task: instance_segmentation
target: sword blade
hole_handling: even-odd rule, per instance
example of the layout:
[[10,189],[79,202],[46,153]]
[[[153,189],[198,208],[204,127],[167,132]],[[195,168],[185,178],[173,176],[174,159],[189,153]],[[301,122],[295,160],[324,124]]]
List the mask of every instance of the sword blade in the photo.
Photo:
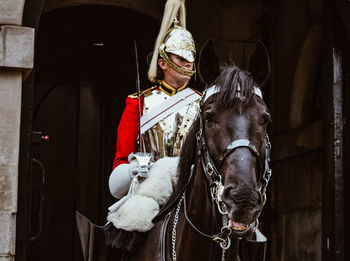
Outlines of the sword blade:
[[138,106],[139,130],[138,144],[139,146],[139,152],[142,152],[141,135],[141,122],[140,124],[141,118],[141,112],[140,93],[140,83],[139,68],[138,57],[137,44],[135,39],[134,42],[134,50],[135,54],[136,70],[136,84],[138,100]]

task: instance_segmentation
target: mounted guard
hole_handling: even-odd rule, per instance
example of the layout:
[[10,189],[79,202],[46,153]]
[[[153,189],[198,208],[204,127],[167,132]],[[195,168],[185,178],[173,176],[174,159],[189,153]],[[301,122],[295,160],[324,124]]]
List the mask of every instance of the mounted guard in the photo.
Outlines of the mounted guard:
[[109,208],[108,222],[105,228],[107,245],[126,251],[123,259],[148,261],[159,260],[224,260],[261,261],[265,260],[266,238],[258,229],[258,219],[266,200],[266,190],[271,174],[269,166],[270,144],[266,131],[270,116],[260,90],[250,75],[233,65],[226,66],[221,72],[218,58],[211,44],[204,45],[199,64],[200,77],[208,85],[203,98],[201,94],[188,87],[188,83],[195,70],[194,63],[196,56],[196,50],[191,33],[186,30],[184,0],[168,0],[166,4],[160,32],[157,38],[148,74],[149,80],[156,84],[152,87],[128,96],[126,100],[126,106],[118,127],[116,151],[113,170],[110,176],[109,185],[111,194],[120,200]]
[[179,153],[184,139],[198,112],[201,94],[195,90],[188,87],[188,83],[195,71],[196,48],[191,33],[186,29],[184,0],[168,0],[165,7],[162,23],[156,42],[148,74],[149,80],[155,84],[152,88],[127,96],[126,105],[118,127],[117,136],[116,155],[114,161],[114,168],[110,176],[109,183],[110,193],[120,201],[110,207],[108,216],[107,243],[112,246],[129,251],[133,250],[142,240],[144,233],[150,230],[153,226],[152,219],[159,213],[160,206],[164,204],[172,193],[177,181],[176,173]]

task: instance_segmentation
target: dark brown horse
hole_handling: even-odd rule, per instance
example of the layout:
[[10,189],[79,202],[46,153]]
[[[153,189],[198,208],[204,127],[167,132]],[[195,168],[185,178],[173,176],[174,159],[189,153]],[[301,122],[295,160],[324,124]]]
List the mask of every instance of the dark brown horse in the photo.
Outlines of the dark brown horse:
[[[270,176],[269,161],[269,143],[266,133],[266,129],[270,119],[270,115],[259,90],[250,76],[235,66],[226,66],[219,69],[218,59],[210,55],[203,53],[201,57],[201,75],[204,80],[212,82],[202,97],[200,114],[191,129],[182,148],[179,165],[179,180],[178,189],[155,220],[155,227],[149,233],[145,243],[128,259],[133,260],[239,260],[238,253],[238,238],[249,236],[257,228],[257,220],[261,212],[266,199],[265,191]],[[206,67],[203,61],[207,61],[210,66]],[[205,49],[211,49],[210,43]]]

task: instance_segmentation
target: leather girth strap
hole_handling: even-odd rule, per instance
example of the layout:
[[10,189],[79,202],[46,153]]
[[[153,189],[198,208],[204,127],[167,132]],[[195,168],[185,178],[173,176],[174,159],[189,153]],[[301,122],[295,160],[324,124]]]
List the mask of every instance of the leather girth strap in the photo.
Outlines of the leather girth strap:
[[172,210],[171,212],[167,214],[162,225],[160,232],[160,251],[161,261],[166,261],[166,244],[166,237],[168,224],[173,212]]

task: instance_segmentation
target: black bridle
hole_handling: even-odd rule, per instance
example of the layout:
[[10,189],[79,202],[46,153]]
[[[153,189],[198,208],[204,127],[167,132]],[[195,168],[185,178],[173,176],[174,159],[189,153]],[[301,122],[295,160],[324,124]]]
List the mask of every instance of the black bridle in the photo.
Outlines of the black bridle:
[[[204,171],[210,186],[211,201],[216,203],[219,212],[223,215],[227,215],[226,207],[221,198],[224,188],[222,181],[222,176],[219,170],[220,170],[225,159],[235,150],[243,147],[248,148],[257,159],[258,169],[258,180],[260,197],[264,206],[266,202],[266,189],[271,176],[272,172],[269,166],[271,145],[267,133],[265,140],[265,151],[264,158],[261,158],[259,152],[254,144],[249,139],[238,139],[233,141],[227,146],[222,154],[216,162],[218,166],[217,168],[209,152],[206,141],[202,116],[203,101],[202,100],[199,114],[200,128],[196,135],[198,154]],[[223,226],[219,234],[213,235],[208,235],[200,231],[190,220],[187,215],[186,205],[184,207],[184,211],[186,219],[191,226],[199,233],[204,236],[213,239],[215,242],[220,243],[221,249],[228,249],[230,245],[230,239],[229,237],[233,230],[230,223]],[[236,237],[239,237],[253,232],[258,227],[258,220],[256,219],[253,223],[249,225],[247,229],[240,231],[235,230]]]
[[[215,164],[211,156],[210,156],[205,137],[203,121],[201,112],[199,115],[200,127],[199,131],[196,134],[198,151],[198,155],[200,158],[202,167],[204,171],[209,182],[211,188],[211,192],[216,192],[218,183],[222,181],[222,177],[220,171],[223,163],[228,156],[235,150],[243,147],[248,148],[257,159],[259,173],[258,176],[259,189],[259,193],[264,205],[266,201],[266,189],[269,181],[271,177],[272,172],[269,166],[270,164],[270,156],[271,146],[268,135],[266,133],[265,144],[265,151],[264,158],[261,158],[259,152],[254,144],[250,140],[246,139],[238,139],[231,142],[225,149],[221,156],[216,161],[217,164]],[[217,193],[211,193],[214,200]]]

